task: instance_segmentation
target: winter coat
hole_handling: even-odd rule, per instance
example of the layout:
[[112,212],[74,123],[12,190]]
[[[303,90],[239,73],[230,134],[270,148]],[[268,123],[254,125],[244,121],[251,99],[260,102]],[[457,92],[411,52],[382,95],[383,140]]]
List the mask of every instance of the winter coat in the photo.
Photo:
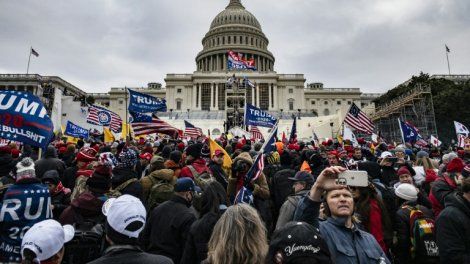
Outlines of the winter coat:
[[281,228],[286,224],[294,219],[294,214],[297,207],[298,203],[302,197],[306,195],[309,191],[310,190],[303,190],[301,191],[288,197],[286,201],[283,204],[280,209],[279,214],[276,225],[276,230]]
[[7,176],[9,175],[16,165],[16,161],[14,160],[10,154],[2,154],[4,155],[0,155],[0,177]]
[[65,153],[61,158],[61,160],[65,163],[66,167],[68,167],[72,166],[74,159],[75,161],[76,154],[74,153]]
[[327,243],[333,262],[337,264],[350,263],[382,263],[391,264],[380,246],[371,234],[361,230],[354,223],[353,228],[345,227],[346,218],[338,218],[328,217],[326,221],[319,222],[318,218],[319,214],[320,202],[316,202],[309,199],[308,196],[304,196],[300,201],[294,217],[294,221],[303,221],[313,225],[315,227],[319,228],[321,234]]
[[380,181],[385,185],[390,187],[393,184],[399,180],[397,179],[399,179],[395,170],[394,167],[385,166],[381,166],[381,174]]
[[[197,173],[201,174],[206,171],[210,171],[208,167],[206,166],[206,162],[204,159],[200,158],[199,158],[195,160],[190,164],[193,166]],[[194,179],[194,176],[188,166],[184,166],[181,170],[179,177],[179,178],[184,177],[188,177],[192,179]]]
[[228,176],[224,170],[221,165],[218,164],[211,160],[209,164],[209,167],[212,172],[212,174],[214,177],[224,188],[226,191],[228,184]]
[[196,264],[201,262],[207,258],[208,247],[208,243],[215,225],[221,216],[214,213],[210,212],[204,215],[193,223],[189,232],[186,243],[183,255],[180,263]]
[[[256,197],[263,199],[269,199],[270,197],[269,188],[267,184],[266,179],[263,173],[261,173],[259,177],[253,182],[253,195],[256,199]],[[231,197],[235,197],[236,193],[238,192],[237,187],[238,178],[229,178],[229,180],[227,188],[227,194]]]
[[69,224],[73,224],[77,222],[81,219],[86,219],[97,218],[102,216],[102,206],[106,200],[106,196],[100,196],[96,195],[89,191],[86,191],[77,198],[72,201],[70,205],[64,210],[60,216],[59,221],[62,225]]
[[446,198],[445,208],[438,217],[436,223],[437,244],[438,244],[441,263],[448,263],[457,264],[470,263],[470,203],[467,199],[463,197],[462,193],[453,193]]
[[61,160],[57,158],[57,156],[55,148],[51,147],[50,147],[46,150],[45,157],[35,162],[35,166],[36,176],[37,178],[41,179],[43,175],[46,171],[53,170],[57,170],[57,173],[58,171],[60,177],[62,177],[66,168],[65,163]]
[[146,251],[150,253],[162,255],[166,256],[172,259],[174,263],[180,263],[180,262],[191,226],[196,219],[195,216],[189,207],[190,205],[185,199],[175,194],[170,200],[163,203],[153,209],[149,217],[142,235],[142,245],[147,246]]
[[71,189],[69,190],[73,190],[75,188],[76,174],[78,170],[78,168],[76,165],[72,165],[74,166],[67,168],[64,172],[63,176],[61,177],[61,181],[64,186],[65,187]]
[[140,248],[136,246],[126,245],[113,245],[105,250],[103,256],[89,263],[90,264],[173,264],[172,260],[166,257],[159,255],[151,254],[143,252]]
[[283,204],[287,198],[292,192],[292,181],[287,178],[291,177],[295,177],[296,171],[291,169],[284,169],[275,173],[272,179],[271,185],[272,187],[271,193],[275,211],[278,212]]
[[452,179],[447,176],[443,176],[445,177],[441,177],[432,184],[431,191],[429,195],[429,199],[432,204],[432,208],[435,216],[437,217],[444,208],[445,202],[446,197],[453,193],[457,188],[457,186],[453,179]]
[[181,172],[181,166],[173,161],[174,160],[166,160],[164,163],[165,168],[170,169],[174,171],[174,174],[176,177],[177,178],[181,177],[179,176]]
[[410,221],[410,216],[411,210],[404,206],[410,206],[415,207],[423,212],[424,216],[433,219],[434,215],[430,209],[416,202],[405,202],[402,207],[400,207],[396,213],[395,218],[395,226],[394,230],[396,231],[397,242],[394,247],[395,254],[398,260],[398,263],[401,264],[413,263],[412,257],[410,253],[411,247],[411,239],[410,228],[411,230]]
[[161,169],[163,170],[158,170],[154,171],[147,176],[143,177],[140,181],[142,188],[142,193],[143,201],[147,201],[149,193],[153,185],[152,179],[154,180],[155,184],[164,181],[169,183],[173,185],[175,185],[177,180],[176,176],[174,176],[173,171],[170,170],[172,169]]
[[143,191],[141,183],[138,180],[138,173],[130,168],[115,167],[112,171],[112,176],[111,180],[112,188],[115,189],[120,185],[131,179],[135,179],[136,180],[125,187],[125,188],[121,190],[121,194],[128,194],[138,198],[142,200],[142,195]]

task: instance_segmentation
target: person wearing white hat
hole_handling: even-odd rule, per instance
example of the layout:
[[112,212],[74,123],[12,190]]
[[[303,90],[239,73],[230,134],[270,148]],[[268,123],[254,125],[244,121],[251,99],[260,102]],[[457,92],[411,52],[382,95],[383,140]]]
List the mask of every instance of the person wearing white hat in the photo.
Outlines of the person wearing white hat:
[[62,226],[59,222],[49,219],[34,224],[25,234],[22,240],[21,246],[22,264],[38,263],[57,264],[61,263],[64,255],[64,244],[70,241],[74,236],[75,229],[70,225]]
[[414,259],[411,253],[411,246],[412,248],[411,239],[412,235],[410,232],[412,229],[410,221],[412,211],[418,211],[422,212],[425,218],[433,219],[434,217],[432,211],[426,207],[418,203],[418,194],[419,190],[413,185],[408,183],[400,183],[395,189],[395,193],[398,198],[400,206],[395,215],[395,230],[397,234],[397,241],[394,248],[396,257],[397,257],[400,263],[420,263],[418,259]]
[[117,198],[108,199],[103,205],[102,209],[103,213],[106,217],[106,222],[105,226],[106,232],[106,239],[110,245],[105,251],[102,257],[90,262],[92,264],[129,264],[133,263],[140,264],[152,263],[161,264],[169,264],[173,263],[169,258],[159,255],[145,253],[138,245],[138,241],[139,235],[145,226],[147,214],[144,206],[139,199],[131,195],[125,194]]

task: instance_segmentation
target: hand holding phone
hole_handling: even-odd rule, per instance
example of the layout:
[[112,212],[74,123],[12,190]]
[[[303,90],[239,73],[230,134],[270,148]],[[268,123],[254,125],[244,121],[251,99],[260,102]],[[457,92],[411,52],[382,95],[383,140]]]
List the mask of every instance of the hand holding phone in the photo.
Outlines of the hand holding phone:
[[337,183],[340,184],[349,186],[362,187],[367,187],[368,185],[368,175],[366,171],[365,171],[348,170],[343,172],[338,175]]

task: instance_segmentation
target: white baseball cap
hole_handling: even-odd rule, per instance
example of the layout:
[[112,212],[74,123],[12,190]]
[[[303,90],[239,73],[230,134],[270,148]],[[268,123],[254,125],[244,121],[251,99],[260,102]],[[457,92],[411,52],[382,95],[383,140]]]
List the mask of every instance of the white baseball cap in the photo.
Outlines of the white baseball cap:
[[[106,201],[103,205],[102,210],[103,214],[107,217],[107,222],[113,229],[119,233],[132,238],[138,238],[139,234],[143,229],[145,225],[146,219],[146,210],[144,206],[141,201],[137,198],[133,196],[125,194],[117,198],[111,198]],[[129,225],[136,221],[142,222],[142,227],[136,230],[131,230],[127,229]]]
[[393,157],[393,154],[392,153],[388,151],[384,151],[384,153],[383,151],[380,157],[380,158],[384,159],[382,158]]
[[74,236],[75,230],[73,226],[69,225],[62,226],[60,223],[52,219],[48,219],[37,223],[32,226],[25,234],[22,241],[21,246],[21,252],[23,257],[24,257],[23,253],[26,248],[32,251],[36,254],[38,260],[41,261],[46,260],[58,253],[61,250],[65,243],[70,241]]

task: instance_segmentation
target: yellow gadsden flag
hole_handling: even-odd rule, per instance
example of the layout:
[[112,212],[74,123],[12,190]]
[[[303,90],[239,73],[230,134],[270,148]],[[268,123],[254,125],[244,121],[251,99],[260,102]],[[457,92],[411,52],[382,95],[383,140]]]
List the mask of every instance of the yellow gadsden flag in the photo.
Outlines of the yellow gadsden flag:
[[103,127],[104,138],[104,142],[107,143],[113,143],[115,140],[115,138],[113,134],[110,130],[109,128],[105,127]]
[[121,139],[126,139],[128,135],[128,133],[132,133],[131,126],[131,124],[128,124],[123,122],[122,124],[122,128]]
[[224,158],[222,167],[223,167],[227,174],[227,175],[231,175],[229,173],[231,172],[232,160],[230,156],[225,150],[224,148],[217,144],[214,140],[209,137],[209,141],[210,145],[208,146],[210,147],[211,159],[213,156],[215,151],[218,150],[222,151],[224,154],[223,158]]

